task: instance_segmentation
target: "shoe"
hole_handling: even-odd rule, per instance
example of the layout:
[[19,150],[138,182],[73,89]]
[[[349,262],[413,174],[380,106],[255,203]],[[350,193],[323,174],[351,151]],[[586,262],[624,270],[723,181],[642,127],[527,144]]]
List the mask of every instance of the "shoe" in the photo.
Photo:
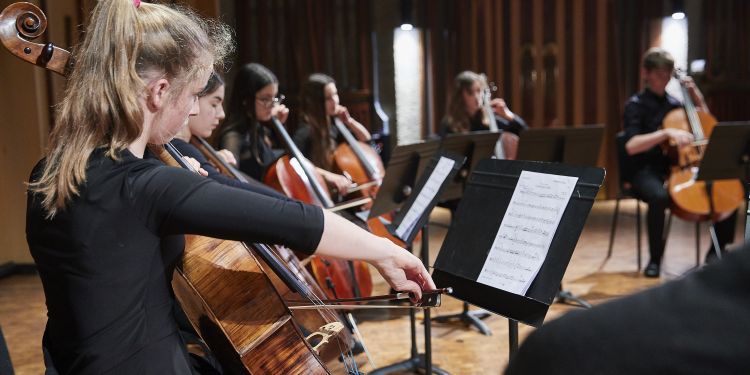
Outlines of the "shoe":
[[660,276],[660,267],[659,263],[653,262],[649,262],[644,271],[644,275],[647,277],[652,278],[656,278]]

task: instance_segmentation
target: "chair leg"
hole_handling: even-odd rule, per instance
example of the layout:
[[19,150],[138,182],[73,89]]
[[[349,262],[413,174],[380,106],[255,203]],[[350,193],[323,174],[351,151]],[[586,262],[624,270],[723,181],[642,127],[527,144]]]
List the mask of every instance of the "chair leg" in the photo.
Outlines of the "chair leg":
[[673,215],[672,216],[671,210],[668,216],[667,215],[664,231],[662,235],[662,249],[666,249],[667,242],[668,238],[671,228],[672,219]]
[[696,254],[696,267],[700,266],[700,223],[696,221],[695,226],[695,236],[696,240],[695,244]]
[[641,247],[641,226],[642,228],[641,221],[641,207],[640,200],[636,199],[636,232],[637,240],[636,238],[637,258],[637,270],[640,271],[642,262]]
[[615,233],[617,225],[619,211],[620,199],[619,195],[616,199],[616,202],[612,222],[609,239],[609,243],[607,255],[605,260],[609,260],[612,255]]

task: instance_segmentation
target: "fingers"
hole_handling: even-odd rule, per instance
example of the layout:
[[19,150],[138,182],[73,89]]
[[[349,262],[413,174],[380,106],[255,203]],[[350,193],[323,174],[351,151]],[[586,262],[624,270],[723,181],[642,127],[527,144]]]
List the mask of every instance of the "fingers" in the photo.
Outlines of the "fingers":
[[403,292],[408,292],[411,300],[414,304],[420,301],[422,297],[422,288],[418,284],[410,280],[406,280],[399,286],[398,291]]
[[283,104],[279,104],[274,107],[272,111],[273,116],[277,117],[277,118],[281,123],[285,123],[288,117],[289,113],[289,109]]
[[235,158],[233,153],[231,151],[224,149],[223,149],[219,151],[219,153],[224,159],[228,164],[231,164],[235,166],[237,165],[237,162]]

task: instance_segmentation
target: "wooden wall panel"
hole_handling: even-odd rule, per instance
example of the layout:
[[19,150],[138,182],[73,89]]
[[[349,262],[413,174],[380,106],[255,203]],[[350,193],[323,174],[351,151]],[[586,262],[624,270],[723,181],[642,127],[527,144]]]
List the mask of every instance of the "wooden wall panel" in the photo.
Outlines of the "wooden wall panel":
[[[0,265],[8,262],[29,263],[33,261],[29,253],[25,237],[26,190],[25,185],[32,168],[39,159],[46,144],[49,121],[46,72],[27,63],[6,52],[0,50],[0,71],[3,77],[3,88],[0,92],[0,144],[0,166],[3,176],[0,180],[0,206],[3,212],[0,216]],[[0,0],[0,8],[4,8],[14,2],[10,0]]]

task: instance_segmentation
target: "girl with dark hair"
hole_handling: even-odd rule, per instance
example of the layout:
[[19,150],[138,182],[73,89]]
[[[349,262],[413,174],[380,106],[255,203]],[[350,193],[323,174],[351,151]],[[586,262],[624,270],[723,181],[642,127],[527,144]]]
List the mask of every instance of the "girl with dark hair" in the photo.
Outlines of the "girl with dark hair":
[[290,110],[280,102],[284,99],[278,97],[278,79],[270,70],[261,64],[251,63],[241,67],[235,78],[233,92],[230,98],[228,109],[228,117],[224,125],[220,130],[219,139],[219,147],[229,150],[237,161],[240,170],[257,180],[262,180],[264,172],[269,165],[285,152],[279,142],[272,128],[265,125],[275,116],[281,123],[285,123]]
[[[223,106],[225,87],[223,79],[218,73],[213,72],[203,92],[199,94],[198,104],[200,108],[200,114],[190,117],[188,123],[171,143],[179,150],[181,154],[194,159],[200,167],[206,172],[208,177],[222,184],[231,186],[279,198],[285,198],[285,196],[252,178],[248,178],[246,182],[223,175],[207,158],[201,151],[190,143],[192,137],[198,137],[205,140],[210,137],[213,131],[225,117]],[[233,165],[237,164],[233,154],[229,150],[224,149],[216,151],[216,155],[221,158],[228,164]]]
[[339,96],[334,79],[324,74],[317,73],[309,76],[307,80],[303,83],[300,98],[301,102],[300,125],[293,138],[295,143],[305,156],[312,161],[329,185],[333,186],[340,194],[345,195],[352,182],[349,178],[343,175],[331,172],[334,168],[333,155],[335,148],[345,140],[333,123],[337,120],[341,121],[358,141],[368,142],[371,136],[367,129],[360,123],[351,117],[346,107],[339,104]]

